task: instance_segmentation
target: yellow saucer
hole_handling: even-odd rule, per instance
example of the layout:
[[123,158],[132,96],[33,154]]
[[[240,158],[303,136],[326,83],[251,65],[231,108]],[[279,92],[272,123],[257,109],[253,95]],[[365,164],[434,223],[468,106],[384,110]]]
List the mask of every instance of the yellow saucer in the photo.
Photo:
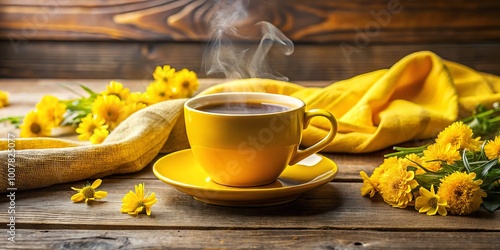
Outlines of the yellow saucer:
[[172,153],[161,158],[153,165],[153,172],[160,180],[174,187],[180,191],[192,196],[197,200],[211,204],[227,206],[266,206],[286,203],[294,200],[304,193],[331,181],[336,175],[338,171],[337,165],[333,161],[326,157],[315,154],[292,166],[288,166],[285,170],[275,182],[264,186],[239,188],[220,185],[210,180],[210,178],[206,173],[195,161],[191,149],[187,149]]

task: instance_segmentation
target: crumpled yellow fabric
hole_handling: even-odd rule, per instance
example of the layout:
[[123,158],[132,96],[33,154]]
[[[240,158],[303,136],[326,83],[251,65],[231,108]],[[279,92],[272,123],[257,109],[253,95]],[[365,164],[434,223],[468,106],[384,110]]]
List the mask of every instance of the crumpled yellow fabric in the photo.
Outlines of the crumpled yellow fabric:
[[[206,94],[227,91],[261,91],[295,96],[306,102],[308,109],[320,108],[328,110],[338,119],[339,131],[335,139],[324,151],[331,152],[365,153],[382,149],[402,142],[433,137],[448,125],[462,116],[469,115],[479,103],[490,107],[493,102],[500,101],[500,77],[479,72],[460,64],[444,60],[432,52],[423,51],[408,55],[390,68],[368,73],[335,83],[323,88],[306,88],[297,85],[270,80],[252,79],[239,80],[215,86],[201,93]],[[325,137],[328,131],[328,124],[327,120],[313,119],[310,126],[304,133],[302,144],[306,146],[311,145]]]
[[[297,84],[265,79],[241,79],[217,85],[203,91],[199,95],[221,92],[236,91],[254,91],[276,93],[298,97],[306,103],[308,109],[321,108],[330,111],[338,119],[339,131],[335,139],[324,151],[331,152],[363,153],[379,150],[407,141],[432,137],[461,116],[469,114],[479,104],[489,105],[500,100],[500,77],[479,72],[462,65],[444,60],[431,52],[423,51],[408,55],[390,68],[368,73],[335,83],[323,88],[306,88]],[[95,145],[53,138],[16,139],[15,186],[18,190],[23,190],[49,186],[55,184],[93,178],[100,178],[108,175],[134,172],[142,169],[160,153],[167,153],[189,147],[184,127],[183,110],[184,100],[172,100],[153,105],[134,114],[118,126],[101,145]],[[302,143],[305,146],[311,145],[325,136],[329,129],[326,121],[318,118],[313,120],[304,133]],[[8,187],[12,187],[8,181],[8,167],[0,168],[0,190],[5,191]],[[7,140],[2,140],[0,146],[0,162],[8,162],[9,154]]]

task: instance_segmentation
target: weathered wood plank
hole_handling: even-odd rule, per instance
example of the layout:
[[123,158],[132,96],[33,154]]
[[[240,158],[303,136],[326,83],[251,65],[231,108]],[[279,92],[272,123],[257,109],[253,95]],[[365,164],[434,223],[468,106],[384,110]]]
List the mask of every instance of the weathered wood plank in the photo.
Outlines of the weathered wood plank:
[[[310,1],[301,0],[287,1],[283,0],[271,1],[232,1],[237,7],[230,8],[212,1],[205,0],[165,1],[156,0],[152,1],[137,0],[117,1],[87,1],[83,3],[71,1],[39,1],[33,0],[13,1],[9,0],[0,2],[0,38],[20,40],[125,40],[148,41],[198,41],[207,39],[210,29],[210,23],[219,12],[226,11],[229,16],[239,12],[240,19],[235,24],[244,31],[252,30],[257,21],[268,21],[275,25],[294,41],[311,42],[354,41],[364,36],[375,42],[404,42],[471,41],[498,40],[500,36],[500,20],[497,18],[500,12],[500,6],[497,1],[492,0],[477,2],[464,1],[442,2],[437,3],[431,0],[419,1],[400,0],[354,1],[345,0],[331,1],[316,0]],[[252,37],[246,39],[257,39]]]
[[[340,230],[132,230],[39,230],[21,229],[16,231],[16,243],[7,242],[1,245],[6,249],[120,249],[163,249],[167,248],[184,249],[188,248],[221,249],[404,249],[408,248],[415,249],[496,249],[500,243],[500,232],[434,232],[414,231],[410,232],[392,231]],[[0,241],[5,241],[5,236]]]
[[[134,229],[167,229],[172,230],[195,229],[283,229],[290,228],[299,229],[386,230],[477,231],[500,231],[499,212],[491,214],[482,209],[470,216],[429,216],[419,213],[412,208],[402,209],[393,208],[379,200],[372,200],[360,196],[359,189],[362,183],[329,183],[317,189],[305,194],[295,201],[284,205],[258,208],[238,208],[209,205],[198,201],[157,180],[137,178],[123,179],[105,178],[101,188],[110,193],[104,200],[87,205],[83,203],[71,203],[70,198],[73,193],[70,186],[82,186],[84,182],[60,185],[32,191],[16,193],[16,224],[18,228],[43,229]],[[146,183],[146,189],[156,192],[159,203],[154,205],[151,217],[141,214],[139,218],[120,213],[121,199],[134,185],[142,182]],[[4,224],[8,223],[7,209],[0,212],[0,223]],[[2,200],[7,199],[3,195]]]
[[[206,44],[198,43],[88,42],[67,42],[29,41],[25,43],[12,43],[8,41],[0,41],[0,50],[2,54],[0,58],[0,78],[53,78],[76,79],[90,78],[97,79],[151,79],[151,74],[158,65],[168,64],[178,69],[187,68],[196,72],[203,78],[207,77],[205,69],[202,64]],[[500,43],[464,44],[455,43],[449,44],[412,44],[378,45],[371,43],[347,49],[340,43],[326,45],[304,44],[297,45],[293,54],[289,56],[284,56],[277,50],[272,49],[268,55],[268,62],[271,69],[289,78],[291,82],[321,80],[330,82],[349,78],[364,73],[390,67],[406,55],[418,51],[427,50],[432,51],[445,59],[461,63],[477,70],[500,76]],[[253,44],[243,44],[242,48],[253,47]],[[219,75],[211,75],[208,77],[224,77]]]

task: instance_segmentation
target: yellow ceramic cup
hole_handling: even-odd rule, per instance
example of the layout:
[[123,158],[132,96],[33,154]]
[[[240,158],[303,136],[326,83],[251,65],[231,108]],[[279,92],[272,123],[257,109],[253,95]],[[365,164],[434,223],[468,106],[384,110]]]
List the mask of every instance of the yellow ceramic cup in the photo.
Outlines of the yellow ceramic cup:
[[[299,99],[289,96],[265,93],[229,92],[195,97],[187,101],[184,106],[186,127],[188,138],[195,160],[207,173],[214,182],[224,185],[242,187],[265,185],[274,182],[288,165],[292,165],[313,154],[325,148],[334,138],[337,132],[337,122],[333,115],[327,111],[319,109],[306,111],[304,102]],[[327,136],[316,144],[303,150],[299,150],[303,129],[307,127],[311,118],[321,116],[329,120],[331,124],[331,128]],[[248,111],[221,111],[207,110],[207,107],[229,104],[239,106],[244,104],[269,105],[276,105],[281,108],[272,112]]]

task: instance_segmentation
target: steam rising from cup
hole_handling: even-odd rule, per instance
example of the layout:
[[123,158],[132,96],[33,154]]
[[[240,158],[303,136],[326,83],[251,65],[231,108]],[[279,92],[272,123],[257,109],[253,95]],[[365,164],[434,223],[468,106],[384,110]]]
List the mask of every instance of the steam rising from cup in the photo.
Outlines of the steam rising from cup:
[[277,28],[269,22],[262,21],[255,24],[256,26],[260,27],[261,37],[259,45],[252,54],[250,49],[235,45],[232,40],[236,39],[242,41],[257,40],[254,38],[242,35],[238,28],[238,24],[248,17],[245,5],[246,1],[219,1],[216,6],[217,9],[211,22],[210,43],[205,53],[203,62],[205,69],[207,75],[218,74],[224,74],[227,79],[256,78],[264,78],[288,81],[288,78],[276,72],[273,72],[267,63],[266,58],[273,45],[278,46],[282,53],[286,55],[292,54],[294,50],[293,42],[287,37]]

